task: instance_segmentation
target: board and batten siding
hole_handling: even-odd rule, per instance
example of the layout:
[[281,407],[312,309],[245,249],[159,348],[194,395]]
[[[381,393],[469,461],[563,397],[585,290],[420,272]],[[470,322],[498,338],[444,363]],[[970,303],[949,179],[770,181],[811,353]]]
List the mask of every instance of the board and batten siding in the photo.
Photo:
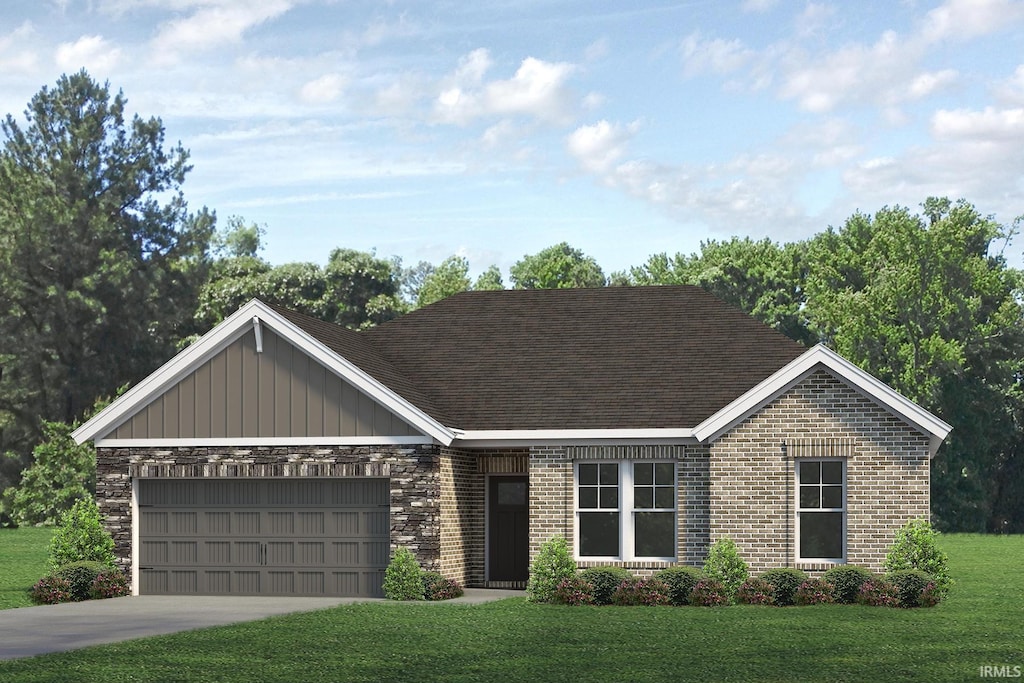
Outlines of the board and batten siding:
[[308,437],[413,436],[420,434],[411,425],[272,331],[263,327],[263,352],[257,354],[254,333],[248,332],[119,425],[109,437],[117,439],[147,439]]

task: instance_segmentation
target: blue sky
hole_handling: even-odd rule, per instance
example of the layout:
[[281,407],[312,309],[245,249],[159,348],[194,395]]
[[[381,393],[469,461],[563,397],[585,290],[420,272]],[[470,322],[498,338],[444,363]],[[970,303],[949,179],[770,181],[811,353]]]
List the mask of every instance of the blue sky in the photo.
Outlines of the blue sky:
[[[168,138],[190,148],[194,167],[183,188],[190,204],[266,225],[268,260],[324,262],[332,247],[349,247],[435,263],[454,253],[467,257],[475,274],[496,263],[504,271],[521,257],[564,240],[595,257],[607,273],[643,263],[652,253],[694,252],[702,240],[747,236],[785,241],[807,237],[859,210],[872,212],[886,205],[917,206],[931,194],[966,198],[1007,226],[1024,211],[1024,2],[1007,0],[868,2],[525,0],[5,0],[0,20],[0,111],[18,115],[40,87],[82,67],[126,94],[130,111],[162,117]],[[1012,265],[1022,266],[1020,238],[1010,252]]]

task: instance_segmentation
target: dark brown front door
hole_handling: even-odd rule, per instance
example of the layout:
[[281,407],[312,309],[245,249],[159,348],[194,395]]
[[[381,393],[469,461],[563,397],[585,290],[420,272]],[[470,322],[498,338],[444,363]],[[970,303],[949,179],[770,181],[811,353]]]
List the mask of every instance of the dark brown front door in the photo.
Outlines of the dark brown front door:
[[528,577],[529,549],[529,535],[528,528],[529,510],[528,477],[491,476],[489,480],[489,580],[525,582]]

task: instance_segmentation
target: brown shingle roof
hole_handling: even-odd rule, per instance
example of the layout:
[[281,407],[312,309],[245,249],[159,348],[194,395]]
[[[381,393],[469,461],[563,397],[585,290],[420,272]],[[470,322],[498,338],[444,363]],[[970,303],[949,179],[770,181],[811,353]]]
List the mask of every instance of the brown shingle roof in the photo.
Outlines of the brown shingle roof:
[[466,430],[527,429],[692,428],[805,351],[802,346],[695,286],[665,286],[551,290],[514,290],[461,293],[359,334],[289,312],[289,319],[445,425]]

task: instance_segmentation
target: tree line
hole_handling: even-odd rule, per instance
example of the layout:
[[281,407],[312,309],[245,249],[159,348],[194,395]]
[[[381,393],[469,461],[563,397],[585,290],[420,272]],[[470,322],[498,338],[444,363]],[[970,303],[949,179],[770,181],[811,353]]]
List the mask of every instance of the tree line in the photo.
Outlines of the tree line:
[[189,210],[181,188],[191,168],[187,149],[166,144],[161,119],[126,118],[126,99],[81,71],[40,90],[28,104],[22,124],[9,115],[0,124],[5,138],[0,153],[0,456],[1,522],[45,521],[92,485],[88,450],[72,447],[69,429],[125,386],[135,383],[253,296],[355,329],[374,325],[465,290],[690,284],[702,287],[806,346],[822,342],[955,426],[932,464],[932,521],[946,530],[1024,532],[1024,367],[1024,305],[1021,270],[1009,266],[1003,252],[1018,228],[1002,226],[966,201],[927,197],[919,210],[887,206],[872,214],[860,213],[805,240],[788,243],[742,238],[705,241],[697,253],[655,254],[639,266],[606,275],[596,260],[565,242],[524,257],[510,268],[508,286],[494,265],[472,280],[468,260],[455,254],[436,265],[424,261],[406,267],[400,259],[344,248],[332,249],[323,266],[313,263],[272,264],[261,255],[264,227],[233,215],[219,228],[214,210]]

